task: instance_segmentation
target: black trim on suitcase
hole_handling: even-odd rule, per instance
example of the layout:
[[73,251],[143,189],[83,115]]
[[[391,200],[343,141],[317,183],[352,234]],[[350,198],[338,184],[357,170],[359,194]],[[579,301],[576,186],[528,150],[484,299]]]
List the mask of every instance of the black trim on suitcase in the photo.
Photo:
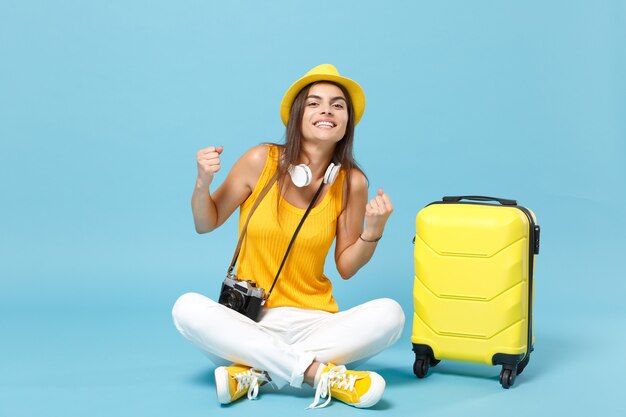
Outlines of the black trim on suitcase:
[[534,255],[539,253],[539,233],[540,229],[539,225],[536,225],[533,217],[529,210],[522,206],[516,205],[517,208],[524,212],[528,219],[530,224],[529,237],[529,287],[528,310],[528,332],[527,351],[524,357],[519,362],[526,361],[524,368],[528,362],[530,354],[533,349],[532,340],[533,333],[532,331],[533,327],[532,326],[533,322],[532,317],[533,297],[534,275]]
[[[426,206],[437,204],[470,204],[477,205],[498,206],[494,204],[475,202],[478,201],[491,201],[500,203],[503,206],[514,207],[522,211],[527,217],[529,221],[529,265],[528,330],[527,349],[526,353],[517,355],[497,353],[493,356],[492,361],[493,365],[502,365],[503,367],[500,377],[500,383],[504,388],[508,388],[513,385],[516,376],[522,373],[528,363],[530,358],[530,353],[535,349],[532,343],[533,329],[532,310],[533,300],[534,266],[534,255],[539,254],[540,240],[540,226],[536,224],[532,215],[528,209],[522,206],[518,205],[516,200],[490,197],[484,196],[444,196],[441,201],[432,202]],[[416,355],[416,361],[414,367],[414,373],[421,378],[428,372],[428,367],[426,358],[431,358],[438,363],[430,346],[422,344],[413,344],[413,350]],[[416,369],[419,360],[425,359],[419,363],[424,365],[425,368]],[[472,200],[472,202],[462,202],[463,199],[468,200]],[[412,241],[415,243],[415,236]]]
[[517,202],[516,200],[484,196],[446,196],[442,198],[442,202],[453,203],[457,203],[463,199],[467,200],[482,201],[498,201],[501,205],[510,206],[516,206]]

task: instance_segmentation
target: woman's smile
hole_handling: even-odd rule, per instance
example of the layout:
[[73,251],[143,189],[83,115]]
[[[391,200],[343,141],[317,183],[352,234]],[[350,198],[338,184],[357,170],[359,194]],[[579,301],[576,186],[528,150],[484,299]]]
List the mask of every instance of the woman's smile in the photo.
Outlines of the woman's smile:
[[325,129],[331,129],[337,126],[332,120],[328,120],[324,119],[325,120],[321,120],[314,122],[314,126],[318,128]]

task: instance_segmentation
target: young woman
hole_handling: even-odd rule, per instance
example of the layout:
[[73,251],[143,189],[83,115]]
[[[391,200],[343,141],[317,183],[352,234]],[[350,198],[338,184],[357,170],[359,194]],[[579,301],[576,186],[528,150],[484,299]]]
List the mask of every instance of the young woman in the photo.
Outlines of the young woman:
[[340,313],[332,293],[332,284],[323,271],[326,256],[334,239],[336,268],[343,279],[350,279],[372,256],[393,208],[390,198],[381,190],[368,202],[366,178],[353,159],[354,129],[365,110],[365,95],[357,83],[340,75],[334,65],[324,64],[314,68],[288,88],[281,105],[281,118],[286,127],[286,143],[255,146],[245,153],[235,164],[220,187],[211,193],[210,186],[221,165],[220,158],[223,148],[208,147],[197,152],[198,177],[191,200],[196,232],[207,233],[218,227],[239,207],[239,229],[240,235],[252,207],[262,191],[272,184],[250,218],[238,261],[236,277],[253,282],[268,294],[295,230],[320,186],[321,192],[295,239],[276,284],[256,321],[237,311],[197,293],[188,293],[178,299],[173,309],[174,322],[181,334],[200,348],[217,364],[232,364],[215,369],[218,400],[225,405],[247,394],[249,399],[256,398],[260,384],[268,382],[276,388],[288,385],[300,388],[304,382],[317,390],[311,407],[324,407],[333,397],[355,407],[369,407],[379,402],[385,387],[385,380],[375,372],[348,370],[344,365],[362,362],[385,349],[399,339],[404,323],[404,314],[399,304],[392,299],[376,299]]

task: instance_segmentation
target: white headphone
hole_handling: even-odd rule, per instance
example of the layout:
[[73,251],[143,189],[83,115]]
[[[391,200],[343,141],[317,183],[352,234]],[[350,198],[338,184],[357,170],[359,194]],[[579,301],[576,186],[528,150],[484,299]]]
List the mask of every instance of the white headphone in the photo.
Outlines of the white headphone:
[[[288,170],[293,183],[297,187],[301,187],[308,186],[312,180],[312,173],[310,168],[305,164],[300,164],[298,165],[291,165]],[[336,178],[342,165],[333,160],[328,167],[323,178],[323,183],[328,184],[332,184]]]

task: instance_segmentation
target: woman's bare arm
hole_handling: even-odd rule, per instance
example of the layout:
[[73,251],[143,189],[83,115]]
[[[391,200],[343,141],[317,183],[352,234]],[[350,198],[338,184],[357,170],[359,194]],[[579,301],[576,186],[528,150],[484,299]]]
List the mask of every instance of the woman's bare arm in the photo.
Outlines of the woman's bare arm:
[[223,224],[240,204],[251,194],[263,170],[268,154],[268,146],[260,145],[249,150],[236,162],[224,181],[212,194],[209,189],[214,176],[221,168],[220,156],[223,149],[211,147],[198,151],[197,155],[198,173],[194,190],[192,196],[192,209],[195,227],[198,233],[206,233],[211,231]]

